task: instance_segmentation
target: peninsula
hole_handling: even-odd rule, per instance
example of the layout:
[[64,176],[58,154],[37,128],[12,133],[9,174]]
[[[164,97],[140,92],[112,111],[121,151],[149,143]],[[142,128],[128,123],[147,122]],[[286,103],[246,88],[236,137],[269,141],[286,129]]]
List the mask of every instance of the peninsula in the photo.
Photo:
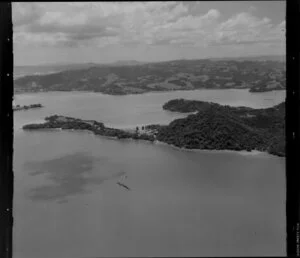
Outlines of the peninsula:
[[174,120],[167,125],[146,125],[136,129],[132,132],[124,130],[106,127],[103,123],[92,120],[84,120],[68,117],[56,115],[45,118],[46,122],[42,124],[30,124],[23,127],[24,130],[30,130],[48,128],[54,128],[80,130],[88,130],[97,135],[115,137],[119,139],[130,139],[152,141],[160,141],[180,148],[191,149],[224,150],[247,151],[255,150],[265,152],[279,156],[285,156],[285,103],[283,102],[271,108],[259,109],[255,109],[247,107],[237,107],[225,106],[210,102],[176,99],[170,101],[163,105],[163,109],[171,111],[182,112],[197,112],[184,118]]
[[46,123],[40,124],[30,124],[23,126],[23,130],[47,129],[51,129],[74,130],[87,130],[92,132],[96,135],[106,136],[110,137],[114,137],[120,139],[138,139],[143,140],[154,141],[155,140],[153,135],[148,133],[139,133],[138,127],[134,132],[118,129],[106,127],[103,123],[92,120],[85,120],[69,117],[57,115],[53,115],[45,118]]

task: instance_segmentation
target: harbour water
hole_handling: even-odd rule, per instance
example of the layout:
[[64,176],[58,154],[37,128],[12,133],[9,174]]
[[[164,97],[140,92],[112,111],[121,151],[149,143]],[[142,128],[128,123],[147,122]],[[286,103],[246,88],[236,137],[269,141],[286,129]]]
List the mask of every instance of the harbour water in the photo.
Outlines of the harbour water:
[[[176,149],[166,145],[130,140],[114,140],[84,132],[58,131],[22,131],[21,126],[28,123],[42,121],[45,116],[58,114],[100,121],[110,126],[124,128],[153,123],[167,123],[183,115],[162,110],[162,105],[170,99],[179,98],[195,99],[237,106],[247,106],[260,108],[272,106],[285,100],[285,92],[281,91],[254,94],[244,90],[202,90],[196,91],[171,92],[124,96],[110,96],[97,93],[58,92],[15,95],[15,103],[20,105],[40,103],[45,107],[41,109],[15,112],[14,161],[15,184],[14,199],[14,257],[19,258],[77,257],[182,256],[285,256],[285,159],[263,153],[248,154],[236,152],[186,151]],[[120,179],[132,190],[127,190],[117,184]]]

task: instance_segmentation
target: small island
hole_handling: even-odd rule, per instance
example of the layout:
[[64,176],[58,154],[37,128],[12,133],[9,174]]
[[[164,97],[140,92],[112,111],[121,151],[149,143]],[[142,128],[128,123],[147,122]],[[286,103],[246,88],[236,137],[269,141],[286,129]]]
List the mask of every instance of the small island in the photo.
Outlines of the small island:
[[68,117],[56,115],[45,118],[46,122],[42,124],[31,124],[23,126],[23,130],[28,130],[52,128],[80,130],[87,130],[92,132],[97,135],[113,137],[120,139],[130,139],[163,142],[180,148],[191,149],[250,151],[255,150],[265,152],[279,156],[285,156],[285,103],[283,102],[271,108],[259,109],[255,109],[247,107],[238,107],[224,106],[216,103],[179,99],[175,99],[170,101],[163,105],[163,109],[171,111],[182,112],[186,113],[191,112],[196,112],[184,118],[176,119],[167,125],[146,125],[131,131],[106,127],[103,123],[92,120],[84,120]]
[[21,106],[19,105],[13,106],[13,110],[16,111],[26,110],[40,108],[44,107],[40,104],[32,104],[30,105],[26,106],[28,105]]

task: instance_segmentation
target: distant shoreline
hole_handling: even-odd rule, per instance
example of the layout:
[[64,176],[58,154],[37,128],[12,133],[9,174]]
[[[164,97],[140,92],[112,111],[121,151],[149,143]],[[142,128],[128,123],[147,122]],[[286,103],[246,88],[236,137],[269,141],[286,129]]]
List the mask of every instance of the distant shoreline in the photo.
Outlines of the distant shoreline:
[[42,108],[44,107],[40,104],[32,104],[30,105],[26,106],[28,105],[21,106],[19,105],[13,106],[13,111],[25,111],[31,109],[35,109]]
[[138,93],[130,93],[122,95],[117,95],[104,93],[100,92],[90,91],[81,91],[77,90],[67,91],[43,91],[23,92],[15,92],[14,94],[15,96],[20,95],[31,94],[52,93],[89,93],[100,94],[104,96],[113,96],[117,97],[134,96],[142,95],[163,93],[180,92],[188,92],[195,91],[210,90],[212,91],[229,90],[246,91],[253,95],[261,94],[271,92],[279,92],[286,91],[286,89],[281,89],[265,91],[257,92],[250,92],[248,88],[228,88],[224,89],[218,88],[210,88],[212,89],[205,88],[201,88],[199,89],[184,89],[172,90],[168,90],[162,91],[164,90],[153,91]]

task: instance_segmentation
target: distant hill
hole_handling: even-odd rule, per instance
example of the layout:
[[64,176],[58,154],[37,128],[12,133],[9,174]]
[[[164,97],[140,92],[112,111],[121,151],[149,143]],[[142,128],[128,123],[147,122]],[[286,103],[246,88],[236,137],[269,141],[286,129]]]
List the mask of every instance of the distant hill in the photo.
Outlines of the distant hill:
[[[98,64],[90,63],[69,65],[43,66],[37,69],[41,73],[47,71],[47,74],[37,75],[31,75],[15,78],[15,92],[62,91],[92,91],[115,95],[136,94],[155,91],[190,90],[205,88],[206,89],[248,89],[254,92],[258,92],[276,90],[284,90],[286,82],[285,73],[285,63],[280,61],[232,60],[217,60],[204,59],[200,60],[177,60],[153,63],[141,63],[137,61],[120,61],[110,64]],[[27,68],[27,72],[32,68]]]
[[286,62],[286,56],[284,55],[266,55],[262,56],[255,56],[237,57],[233,57],[215,58],[210,58],[210,60],[216,60],[214,61],[221,60],[228,60],[245,61],[273,61]]
[[133,60],[127,60],[125,61],[118,61],[110,63],[95,63],[91,62],[87,63],[72,64],[46,64],[38,65],[18,66],[18,65],[14,67],[14,78],[19,78],[24,76],[33,75],[41,75],[60,72],[63,71],[85,69],[92,67],[114,66],[128,66],[133,65],[131,66],[144,64],[145,63]]
[[119,60],[121,61],[112,62],[114,63],[107,64],[105,65],[120,66],[131,66],[145,64],[145,62],[142,62],[134,60]]
[[84,63],[80,64],[56,64],[42,65],[22,66],[15,66],[14,69],[14,78],[19,78],[24,76],[33,75],[42,75],[46,74],[55,73],[63,71],[70,70],[85,69],[91,67],[99,66],[99,64],[91,63]]

